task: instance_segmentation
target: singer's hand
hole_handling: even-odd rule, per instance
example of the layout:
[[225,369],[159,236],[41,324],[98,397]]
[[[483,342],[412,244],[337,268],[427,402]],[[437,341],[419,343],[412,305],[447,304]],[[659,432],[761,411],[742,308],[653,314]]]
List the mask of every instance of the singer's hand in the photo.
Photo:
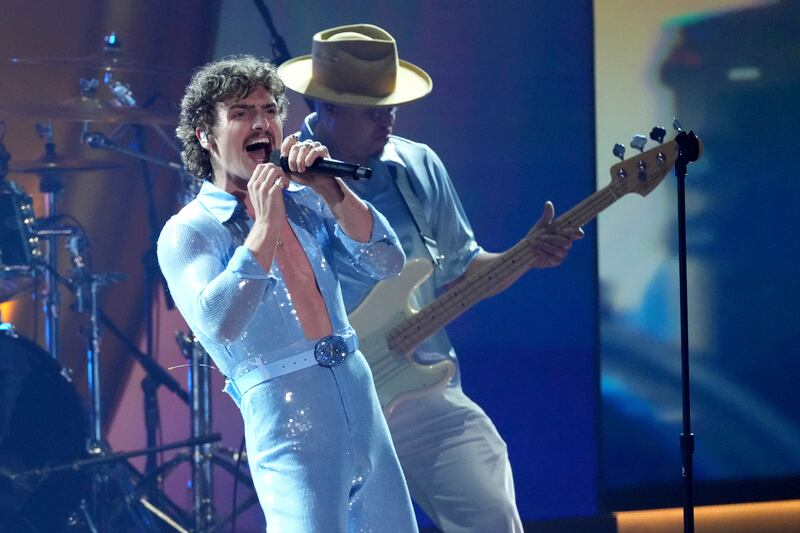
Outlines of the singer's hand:
[[280,225],[285,217],[285,208],[282,189],[289,183],[284,173],[279,167],[271,163],[257,165],[247,185],[249,206],[252,210],[251,216],[257,222]]
[[[573,241],[583,239],[584,233],[581,228],[568,227],[557,231],[555,230],[547,231],[529,243],[534,253],[529,268],[544,268],[553,267],[561,264],[567,256]],[[540,218],[530,231],[529,235],[542,229],[547,230],[554,218],[554,205],[548,200],[544,206],[543,212]]]
[[297,183],[310,187],[321,196],[322,196],[329,205],[334,205],[344,199],[344,190],[346,186],[340,178],[333,179],[329,176],[315,172],[309,168],[316,160],[330,157],[327,147],[318,142],[309,140],[300,142],[294,135],[289,135],[283,142],[281,146],[281,155],[287,157],[287,161],[290,171],[290,178]]

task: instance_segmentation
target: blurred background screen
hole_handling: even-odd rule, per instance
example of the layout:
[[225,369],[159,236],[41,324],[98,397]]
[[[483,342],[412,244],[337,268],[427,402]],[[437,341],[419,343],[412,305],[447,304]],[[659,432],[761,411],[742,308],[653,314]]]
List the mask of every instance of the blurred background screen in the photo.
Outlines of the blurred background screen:
[[[800,369],[798,354],[800,331],[796,310],[800,287],[796,272],[799,248],[792,229],[796,224],[800,184],[793,159],[800,78],[800,2],[689,1],[662,3],[615,1],[595,2],[595,43],[598,187],[608,182],[607,168],[613,161],[611,146],[634,128],[670,127],[673,115],[705,141],[705,153],[686,178],[689,328],[693,432],[697,435],[694,475],[700,487],[714,485],[715,491],[698,490],[698,498],[725,501],[797,496],[800,471],[800,402],[795,391]],[[681,408],[676,178],[672,176],[644,202],[626,198],[600,219],[598,229],[600,295],[603,489],[607,504],[614,508],[679,505]]]

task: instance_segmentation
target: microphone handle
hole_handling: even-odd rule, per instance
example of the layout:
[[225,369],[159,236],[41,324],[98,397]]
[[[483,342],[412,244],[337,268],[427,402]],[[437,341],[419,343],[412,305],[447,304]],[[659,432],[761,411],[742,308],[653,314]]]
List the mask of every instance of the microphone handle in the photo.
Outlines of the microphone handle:
[[[370,179],[372,175],[372,169],[356,164],[348,163],[332,159],[325,158],[317,160],[307,168],[327,175],[357,180],[362,179]],[[274,150],[270,156],[270,161],[278,165],[286,172],[290,172],[287,157],[281,156],[279,150]]]

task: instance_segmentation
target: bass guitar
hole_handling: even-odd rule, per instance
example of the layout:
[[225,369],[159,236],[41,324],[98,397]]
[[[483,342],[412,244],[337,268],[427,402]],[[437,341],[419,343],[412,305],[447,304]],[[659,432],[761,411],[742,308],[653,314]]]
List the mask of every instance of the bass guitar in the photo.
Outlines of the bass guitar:
[[[348,317],[358,334],[360,348],[369,363],[384,414],[388,417],[394,408],[402,402],[446,386],[455,373],[455,362],[446,359],[432,364],[419,364],[411,356],[421,343],[477,303],[528,269],[534,252],[530,244],[547,231],[556,231],[569,227],[581,227],[626,194],[635,193],[645,196],[657,187],[676,164],[684,165],[700,157],[703,146],[693,132],[680,132],[675,139],[615,164],[610,168],[611,182],[557,218],[546,228],[534,228],[500,258],[461,279],[455,286],[421,309],[416,309],[409,303],[412,292],[432,274],[433,266],[429,261],[417,259],[408,262],[400,276],[379,282],[364,300]],[[650,136],[662,144],[665,132],[662,128],[654,128]],[[647,138],[637,135],[631,145],[642,150]],[[622,159],[625,148],[618,144],[613,152]]]

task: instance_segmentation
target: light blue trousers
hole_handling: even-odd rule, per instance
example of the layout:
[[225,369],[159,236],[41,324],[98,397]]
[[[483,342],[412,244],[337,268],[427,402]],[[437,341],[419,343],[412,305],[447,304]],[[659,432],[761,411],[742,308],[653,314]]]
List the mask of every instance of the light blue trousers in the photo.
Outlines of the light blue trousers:
[[227,390],[239,405],[244,421],[248,461],[260,503],[266,517],[268,533],[330,533],[381,532],[401,533],[418,532],[407,488],[373,385],[370,371],[362,354],[356,350],[340,366],[332,368],[314,366],[279,377],[250,389],[241,398]]

